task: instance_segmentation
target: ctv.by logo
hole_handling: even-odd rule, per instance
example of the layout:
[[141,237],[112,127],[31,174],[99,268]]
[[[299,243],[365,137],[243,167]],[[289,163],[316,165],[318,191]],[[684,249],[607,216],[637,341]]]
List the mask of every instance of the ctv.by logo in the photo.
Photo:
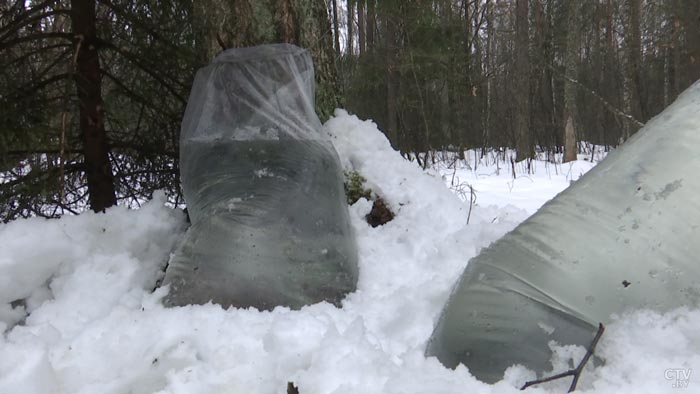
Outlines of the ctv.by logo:
[[664,376],[666,380],[672,381],[672,388],[687,388],[689,384],[690,377],[693,369],[687,368],[688,369],[680,368],[669,368],[664,371]]

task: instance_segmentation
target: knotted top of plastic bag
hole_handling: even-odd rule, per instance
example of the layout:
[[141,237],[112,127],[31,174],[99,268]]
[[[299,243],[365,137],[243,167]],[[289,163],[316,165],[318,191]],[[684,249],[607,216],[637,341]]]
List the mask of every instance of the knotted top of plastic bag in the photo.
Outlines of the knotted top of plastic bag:
[[182,125],[181,141],[192,140],[204,141],[227,140],[258,140],[319,139],[321,125],[314,109],[314,75],[312,59],[307,50],[288,44],[275,44],[256,47],[229,49],[217,56],[212,63],[197,72]]

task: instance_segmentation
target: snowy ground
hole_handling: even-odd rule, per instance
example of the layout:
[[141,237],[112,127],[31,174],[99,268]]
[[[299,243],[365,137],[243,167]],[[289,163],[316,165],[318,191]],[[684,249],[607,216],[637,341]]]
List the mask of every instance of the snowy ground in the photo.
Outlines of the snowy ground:
[[431,171],[441,175],[446,185],[464,201],[481,206],[494,205],[500,207],[519,208],[531,215],[554,196],[563,190],[593,167],[606,156],[605,147],[582,144],[587,153],[579,153],[577,161],[561,164],[562,154],[554,154],[553,160],[547,160],[546,153],[537,153],[537,160],[531,161],[529,169],[526,162],[515,163],[514,171],[510,160],[517,155],[513,150],[492,150],[484,153],[480,151],[466,151],[463,159],[458,159],[454,153],[438,153],[439,160],[429,167]]
[[[345,166],[359,171],[397,213],[394,221],[373,229],[362,220],[372,204],[364,199],[349,207],[360,253],[360,288],[346,299],[341,310],[329,304],[312,305],[296,312],[280,307],[271,312],[237,309],[225,310],[214,304],[165,309],[160,302],[167,289],[151,291],[160,271],[185,227],[182,213],[165,208],[162,195],[138,211],[115,208],[102,215],[88,214],[51,221],[33,218],[0,226],[0,356],[0,394],[28,393],[285,393],[288,381],[294,381],[301,393],[513,393],[532,374],[519,367],[510,368],[504,380],[491,386],[473,379],[466,368],[446,369],[435,359],[422,356],[426,342],[453,283],[478,250],[504,234],[593,165],[583,161],[557,166],[536,160],[533,175],[519,169],[514,180],[507,165],[486,162],[456,169],[438,168],[427,172],[400,157],[371,122],[364,122],[341,111],[326,124]],[[687,384],[687,392],[700,392],[700,351],[700,311],[679,310],[662,315],[642,311],[622,318],[608,327],[597,352],[606,364],[586,371],[579,386],[582,393],[675,393]],[[570,356],[581,357],[582,348],[557,348],[554,364],[557,372],[567,368]],[[565,393],[569,381],[527,389],[533,393]],[[469,184],[475,190],[476,202],[470,210]],[[460,199],[450,188],[468,192]],[[25,299],[24,306],[11,301]]]

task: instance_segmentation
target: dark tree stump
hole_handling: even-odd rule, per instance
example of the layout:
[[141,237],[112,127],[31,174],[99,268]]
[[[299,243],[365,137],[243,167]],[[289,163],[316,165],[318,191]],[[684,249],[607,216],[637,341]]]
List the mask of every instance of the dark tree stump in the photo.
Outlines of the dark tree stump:
[[372,208],[369,214],[365,217],[368,224],[370,224],[373,228],[384,224],[390,221],[394,218],[394,214],[387,206],[383,199],[379,198],[374,201]]

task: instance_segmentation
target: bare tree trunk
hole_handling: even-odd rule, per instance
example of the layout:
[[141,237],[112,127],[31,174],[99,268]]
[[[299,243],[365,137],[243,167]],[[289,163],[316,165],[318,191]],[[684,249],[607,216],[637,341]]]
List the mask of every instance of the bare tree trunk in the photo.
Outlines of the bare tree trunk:
[[[325,0],[310,0],[309,5],[312,10],[313,26],[306,25],[306,29],[303,33],[303,38],[298,44],[310,50],[314,61],[316,88],[316,110],[321,120],[325,122],[332,114],[334,109],[340,105],[340,85],[338,79],[338,74],[334,57],[331,20]],[[296,9],[297,16],[301,13],[301,9]]]
[[393,146],[399,146],[398,141],[397,119],[398,115],[397,110],[397,86],[396,63],[397,50],[395,41],[396,37],[395,27],[395,21],[388,13],[385,17],[386,43],[386,61],[387,83],[387,113],[388,137]]
[[640,0],[626,0],[628,15],[628,25],[625,31],[625,41],[627,54],[626,65],[627,95],[629,112],[634,118],[644,122],[646,118],[644,108],[642,104],[641,91],[640,71],[641,63],[641,42],[640,19]]
[[354,54],[353,44],[353,40],[354,32],[353,34],[354,26],[354,10],[355,0],[347,0],[347,50],[346,55],[350,56]]
[[554,62],[554,54],[551,30],[551,12],[552,8],[551,1],[547,1],[547,12],[542,21],[542,35],[543,39],[542,46],[542,54],[543,58],[542,63],[544,67],[542,76],[541,87],[543,94],[543,106],[545,113],[544,118],[554,142],[558,140],[555,130],[559,130],[556,126],[556,122],[554,90],[553,74],[550,67]]
[[674,100],[680,92],[680,44],[679,39],[681,22],[678,14],[680,11],[678,2],[677,0],[673,2],[674,6],[672,21],[673,25],[672,38],[672,52],[673,60],[672,62],[673,90],[670,100]]
[[358,39],[359,53],[361,57],[365,53],[366,45],[365,47],[366,41],[366,36],[365,38],[366,33],[365,14],[365,0],[356,0],[358,7]]
[[[607,0],[605,7],[606,18],[605,27],[605,39],[606,43],[604,52],[602,86],[601,96],[607,101],[616,104],[618,108],[624,109],[624,90],[620,85],[619,61],[617,56],[618,48],[618,44],[615,38],[614,8],[612,0]],[[616,124],[621,126],[622,133],[603,128],[605,145],[616,144],[628,129],[627,124],[624,120],[620,124],[617,118],[608,114],[604,117],[607,124]]]
[[84,163],[86,174],[90,205],[96,213],[116,204],[116,197],[112,169],[109,157],[108,143],[104,123],[104,109],[101,93],[101,74],[98,53],[98,40],[96,34],[96,23],[95,0],[71,0],[71,19],[73,32],[76,37],[75,80],[80,107],[80,123],[81,135],[84,147]]
[[682,75],[681,87],[693,82],[700,78],[700,28],[698,28],[698,22],[700,19],[700,3],[696,0],[680,0],[677,2],[681,20],[684,44],[683,47],[683,72],[679,79]]
[[[575,124],[576,114],[576,88],[571,81],[565,79],[564,106],[564,162],[575,161],[577,158],[577,140]],[[578,45],[577,29],[571,27],[567,34],[567,44],[565,57],[566,75],[577,79],[577,67]],[[568,3],[568,26],[578,26],[578,3],[573,1]]]
[[374,46],[375,37],[376,21],[376,7],[375,0],[367,0],[366,34],[366,50],[371,51]]
[[332,0],[333,24],[335,45],[336,57],[340,57],[342,51],[340,46],[339,29],[338,7],[337,2],[339,0]]
[[516,0],[516,26],[515,49],[515,68],[516,72],[514,84],[516,105],[515,124],[517,159],[518,161],[533,157],[533,151],[529,127],[529,100],[530,64],[528,50],[529,40],[528,9],[528,0]]
[[[485,74],[492,74],[493,66],[494,41],[493,14],[493,6],[490,0],[486,0],[485,6],[486,8],[486,21],[487,25],[486,42],[486,64]],[[482,154],[485,154],[485,150],[491,142],[490,137],[492,101],[493,87],[492,77],[486,78],[486,102],[484,128],[482,134]]]

